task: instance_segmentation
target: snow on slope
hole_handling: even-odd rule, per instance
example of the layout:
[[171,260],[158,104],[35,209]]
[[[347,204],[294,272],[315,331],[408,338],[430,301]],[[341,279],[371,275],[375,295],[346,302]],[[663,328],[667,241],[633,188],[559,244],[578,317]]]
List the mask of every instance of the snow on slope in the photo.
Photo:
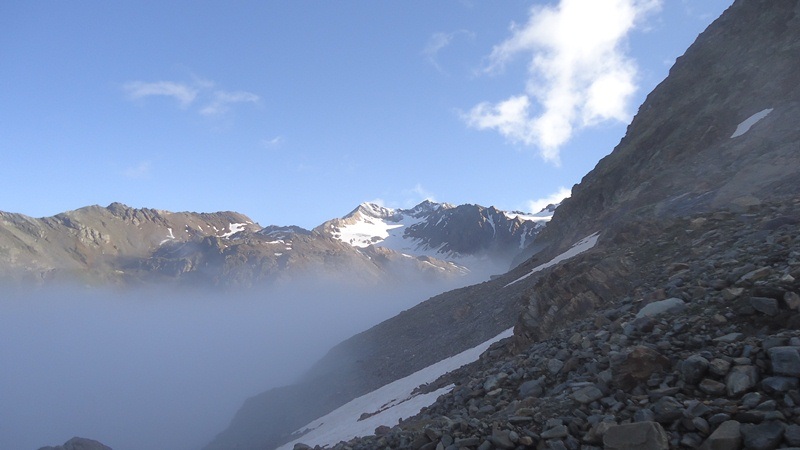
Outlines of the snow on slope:
[[756,113],[749,117],[739,124],[734,132],[729,138],[735,138],[740,136],[744,134],[754,125],[773,111],[773,109],[769,108]]
[[[341,441],[346,441],[358,436],[372,435],[377,427],[383,425],[391,427],[397,424],[399,420],[416,415],[422,407],[430,406],[437,398],[453,389],[452,385],[427,394],[411,394],[417,387],[433,382],[441,376],[475,360],[493,343],[512,335],[514,329],[508,329],[491,339],[479,345],[384,386],[370,393],[355,399],[330,413],[310,423],[295,433],[308,432],[303,436],[278,448],[278,450],[291,450],[295,444],[301,442],[307,445],[333,445]],[[365,413],[370,416],[362,420],[358,420]]]
[[229,231],[219,235],[219,237],[224,238],[229,238],[235,234],[239,232],[244,230],[248,225],[253,223],[249,222],[247,223],[229,223]]
[[[363,203],[353,215],[345,219],[332,232],[333,237],[351,245],[362,248],[371,245],[383,247],[400,253],[417,257],[424,256],[442,259],[443,255],[440,247],[431,247],[418,239],[405,236],[406,229],[425,222],[431,219],[431,213],[444,209],[455,208],[448,204],[423,203],[411,210],[394,209],[382,207],[371,203]],[[554,208],[546,208],[537,214],[526,214],[518,212],[502,212],[510,220],[518,219],[530,223],[533,228],[543,226],[552,216]],[[524,248],[526,236],[522,236],[520,243],[520,248]],[[440,216],[435,226],[446,220],[446,216]],[[493,218],[489,215],[488,220],[494,230],[495,226]],[[453,259],[461,259],[451,257],[455,255],[447,255]]]
[[503,286],[507,287],[529,277],[535,273],[557,264],[563,261],[573,257],[590,249],[595,246],[599,237],[599,232],[598,232],[586,237],[577,242],[569,249],[563,253],[557,256],[548,262],[538,266],[525,275]]
[[539,212],[535,214],[526,214],[518,212],[504,212],[505,216],[512,220],[515,218],[520,218],[521,220],[534,222],[539,223],[544,223],[549,222],[552,217],[555,210],[556,204],[552,208],[548,207]]

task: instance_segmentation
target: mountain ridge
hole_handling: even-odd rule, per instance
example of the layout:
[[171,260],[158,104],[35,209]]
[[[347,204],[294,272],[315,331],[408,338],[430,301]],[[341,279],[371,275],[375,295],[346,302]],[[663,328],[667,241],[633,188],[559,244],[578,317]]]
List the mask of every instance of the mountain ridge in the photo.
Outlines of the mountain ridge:
[[[413,225],[425,224],[437,211],[464,208],[479,211],[486,209],[477,205],[458,207],[426,201],[409,210],[394,210],[367,203],[361,205],[343,218],[331,220],[311,230],[295,226],[260,226],[246,215],[230,211],[210,213],[174,212],[145,208],[132,208],[120,203],[113,203],[106,207],[93,205],[43,218],[33,218],[20,214],[0,212],[0,253],[7,257],[0,269],[0,275],[9,282],[42,283],[71,280],[89,284],[136,285],[165,282],[174,284],[231,287],[250,287],[292,279],[311,272],[373,284],[399,277],[420,276],[426,279],[449,279],[471,273],[479,277],[504,268],[518,251],[509,238],[494,244],[495,236],[483,236],[484,246],[455,256],[453,252],[417,251],[408,243],[393,248],[382,244],[381,236],[365,236],[366,242],[348,242],[337,235],[338,227],[385,219],[391,221],[404,216],[413,217]],[[478,214],[465,221],[449,226],[440,223],[438,231],[458,226],[466,229],[447,233],[456,237],[471,227],[483,227],[485,218]],[[532,239],[539,228],[523,229],[526,239]],[[427,231],[417,231],[414,238],[423,243]],[[439,246],[446,244],[446,238],[437,237]],[[384,232],[395,225],[383,223]],[[511,236],[517,231],[509,229]]]

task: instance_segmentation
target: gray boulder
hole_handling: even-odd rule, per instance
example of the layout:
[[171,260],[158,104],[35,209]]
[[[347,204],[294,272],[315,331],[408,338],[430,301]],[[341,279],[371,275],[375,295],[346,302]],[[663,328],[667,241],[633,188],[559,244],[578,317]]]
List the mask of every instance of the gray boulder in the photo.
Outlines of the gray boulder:
[[603,442],[605,450],[666,450],[670,447],[665,430],[658,422],[639,422],[637,423],[625,424],[612,426],[607,430],[603,437]]
[[771,348],[768,351],[773,373],[777,375],[783,375],[793,377],[800,377],[800,352],[798,352],[798,348],[789,346],[780,346]]

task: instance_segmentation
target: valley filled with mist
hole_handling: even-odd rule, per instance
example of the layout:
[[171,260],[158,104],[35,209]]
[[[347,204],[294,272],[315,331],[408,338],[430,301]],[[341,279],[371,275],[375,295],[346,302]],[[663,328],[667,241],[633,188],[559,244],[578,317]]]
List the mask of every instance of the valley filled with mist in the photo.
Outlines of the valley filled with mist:
[[67,286],[42,288],[33,292],[5,289],[0,307],[0,449],[32,449],[63,442],[74,436],[91,436],[118,450],[157,448],[187,450],[200,448],[226,427],[245,399],[268,389],[293,382],[333,345],[449,287],[441,284],[388,286],[384,289],[304,280],[273,288],[224,292],[154,287],[121,290]]

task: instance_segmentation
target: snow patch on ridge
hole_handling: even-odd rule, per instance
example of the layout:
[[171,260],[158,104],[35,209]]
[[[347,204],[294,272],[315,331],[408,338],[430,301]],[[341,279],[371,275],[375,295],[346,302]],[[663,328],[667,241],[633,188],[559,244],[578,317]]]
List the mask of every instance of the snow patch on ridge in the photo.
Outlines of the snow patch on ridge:
[[175,240],[176,239],[173,233],[173,229],[168,227],[167,230],[168,230],[168,234],[167,238],[162,240],[159,244],[160,245],[162,245],[167,242],[171,240]]
[[599,237],[599,232],[598,232],[586,237],[577,242],[568,250],[552,259],[552,260],[536,267],[525,275],[503,286],[507,287],[529,277],[535,273],[555,265],[563,261],[573,257],[590,249],[595,246]]
[[[418,371],[404,378],[397,380],[361,397],[355,399],[328,414],[313,421],[294,433],[306,433],[301,437],[278,448],[277,450],[290,450],[299,442],[312,446],[319,445],[331,445],[360,436],[372,435],[379,425],[393,426],[400,420],[416,415],[422,407],[430,406],[437,398],[453,389],[453,384],[427,394],[412,394],[417,387],[433,382],[441,376],[475,360],[492,344],[513,334],[513,328],[502,332],[493,338],[477,346]],[[358,419],[365,413],[371,415],[362,421]]]
[[535,214],[527,214],[516,212],[506,212],[502,213],[509,219],[512,220],[518,218],[523,221],[529,221],[539,223],[544,223],[550,221],[553,215],[553,212],[545,210]]
[[229,231],[219,236],[219,237],[224,238],[228,238],[233,235],[239,232],[244,230],[248,224],[249,223],[230,223],[229,226]]
[[754,114],[739,124],[734,132],[729,138],[735,138],[740,136],[746,133],[751,127],[771,113],[773,110],[773,108],[768,108]]

